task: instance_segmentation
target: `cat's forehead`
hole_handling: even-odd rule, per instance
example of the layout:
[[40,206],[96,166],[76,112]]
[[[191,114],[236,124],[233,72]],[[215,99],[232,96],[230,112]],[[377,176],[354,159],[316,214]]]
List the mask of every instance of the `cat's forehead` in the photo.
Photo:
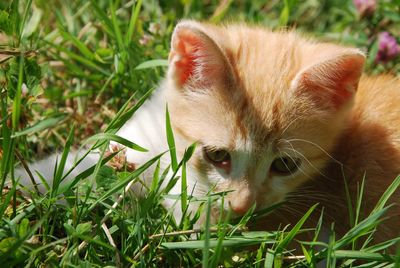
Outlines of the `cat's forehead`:
[[236,73],[248,87],[247,89],[251,91],[253,88],[257,90],[269,84],[280,83],[287,83],[291,81],[296,73],[301,69],[305,56],[308,52],[307,43],[295,33],[289,32],[271,32],[264,29],[250,28],[232,27],[219,36],[217,41],[220,47],[225,53]]
[[[224,33],[215,38],[228,59],[233,71],[235,83],[233,91],[228,97],[229,101],[235,109],[237,118],[238,130],[247,136],[251,136],[263,143],[263,139],[268,140],[281,134],[291,121],[300,115],[304,107],[299,107],[296,99],[291,92],[291,85],[295,77],[304,66],[304,58],[309,52],[310,48],[296,33],[271,32],[264,29],[240,27],[235,26],[227,29]],[[237,93],[239,97],[231,98]],[[308,44],[312,47],[312,43]]]
[[[232,129],[234,130],[236,139],[242,140],[238,143],[251,144],[253,148],[258,148],[269,147],[274,144],[275,141],[281,137],[292,116],[288,113],[285,114],[284,100],[277,98],[260,101],[260,99],[256,99],[249,95],[243,94],[241,99],[236,104],[235,122],[236,128]],[[243,142],[244,139],[249,142]]]

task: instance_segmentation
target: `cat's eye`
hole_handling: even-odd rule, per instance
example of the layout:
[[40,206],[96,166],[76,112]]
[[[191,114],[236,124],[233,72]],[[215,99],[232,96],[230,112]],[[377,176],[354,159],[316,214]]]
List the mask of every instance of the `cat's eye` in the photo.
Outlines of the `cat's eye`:
[[205,158],[206,159],[213,164],[218,166],[226,164],[230,162],[230,155],[228,151],[222,149],[218,150],[215,150],[204,147],[203,151]]
[[272,172],[282,175],[288,175],[292,174],[298,170],[300,165],[301,160],[299,158],[287,157],[280,157],[278,158],[277,158],[272,162],[271,169]]

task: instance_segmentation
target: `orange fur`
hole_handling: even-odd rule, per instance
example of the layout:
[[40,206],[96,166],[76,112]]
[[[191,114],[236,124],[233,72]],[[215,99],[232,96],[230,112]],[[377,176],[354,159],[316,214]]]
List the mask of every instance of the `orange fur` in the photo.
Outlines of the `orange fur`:
[[[199,175],[197,180],[218,191],[234,190],[226,196],[226,203],[237,213],[243,213],[255,203],[260,208],[272,205],[298,191],[302,193],[299,207],[304,210],[310,204],[317,201],[312,197],[316,192],[326,209],[327,219],[336,219],[338,228],[348,224],[342,172],[336,163],[341,162],[345,170],[344,174],[350,185],[351,195],[356,197],[357,185],[366,173],[365,208],[368,212],[386,188],[400,172],[400,81],[390,76],[364,77],[360,78],[364,60],[362,53],[356,49],[328,43],[320,43],[304,38],[293,32],[272,32],[263,28],[240,25],[218,26],[190,21],[184,21],[177,26],[173,36],[167,84],[167,95],[173,126],[178,137],[178,148],[182,149],[195,140],[201,144],[191,160]],[[227,150],[232,156],[232,171],[219,170],[205,159],[201,150],[201,146]],[[273,173],[270,168],[272,161],[281,154],[302,159],[299,170],[288,176],[280,176]],[[393,216],[384,229],[382,237],[393,236],[399,232],[399,206],[391,210]],[[282,211],[278,219],[293,218],[293,214]],[[399,193],[391,200],[398,203]]]

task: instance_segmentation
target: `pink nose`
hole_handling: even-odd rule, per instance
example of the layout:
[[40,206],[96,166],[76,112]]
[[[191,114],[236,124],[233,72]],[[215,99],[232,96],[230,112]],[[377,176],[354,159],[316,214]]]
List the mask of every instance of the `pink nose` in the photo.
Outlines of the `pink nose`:
[[254,203],[254,198],[250,192],[246,191],[241,191],[237,194],[234,193],[236,192],[233,192],[229,203],[230,207],[235,214],[239,215],[243,215],[251,208]]
[[227,201],[232,211],[237,215],[242,215],[246,213],[252,206],[255,202],[257,193],[256,189],[246,180],[242,179],[243,180],[231,180],[227,188],[232,190],[234,190],[227,195]]

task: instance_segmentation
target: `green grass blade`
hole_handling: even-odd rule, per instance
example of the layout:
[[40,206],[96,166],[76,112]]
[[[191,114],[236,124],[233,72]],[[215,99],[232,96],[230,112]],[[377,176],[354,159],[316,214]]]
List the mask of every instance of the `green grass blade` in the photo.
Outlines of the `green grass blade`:
[[210,242],[210,238],[211,234],[210,230],[211,220],[211,204],[212,200],[210,196],[209,195],[207,202],[206,213],[206,217],[204,233],[204,244],[202,252],[202,266],[203,268],[207,268],[209,265]]
[[[90,60],[71,51],[67,49],[62,46],[49,42],[45,42],[59,51],[65,53],[70,59],[60,58],[65,64],[67,64],[71,65],[72,64],[68,62],[71,58],[86,66],[93,69],[95,71],[97,71],[106,76],[110,76],[111,72],[105,69],[99,65]],[[79,69],[79,65],[73,68],[75,68]],[[79,73],[81,73],[80,70]]]
[[95,102],[99,102],[100,101],[100,97],[104,94],[104,92],[109,85],[112,81],[114,78],[116,73],[114,71],[107,79],[106,81],[101,88],[97,94]]
[[71,61],[64,60],[66,59],[62,57],[57,53],[52,53],[52,51],[47,52],[49,53],[50,57],[51,57],[59,61],[63,62],[63,63],[71,72],[74,76],[81,77],[87,77],[80,66],[74,63],[71,59]]
[[391,184],[386,190],[371,213],[371,214],[379,210],[382,210],[385,206],[390,197],[392,196],[394,192],[400,188],[400,176],[398,176]]
[[9,190],[5,197],[2,196],[2,203],[0,205],[0,222],[3,217],[4,213],[9,205],[14,194],[16,190],[16,184],[14,184],[10,190],[9,188]]
[[146,61],[142,63],[135,67],[136,70],[141,70],[150,68],[161,67],[167,67],[168,65],[168,60],[162,59],[155,59],[147,61]]
[[354,223],[355,225],[359,223],[358,222],[360,217],[361,210],[362,200],[364,194],[365,180],[365,172],[362,180],[361,185],[359,188],[359,190],[357,196],[356,208],[355,215],[355,221]]
[[337,259],[353,259],[358,260],[375,261],[394,262],[395,260],[395,256],[387,254],[383,254],[377,253],[368,252],[352,250],[337,250],[333,253]]
[[[223,247],[245,247],[254,245],[258,245],[264,242],[268,244],[273,244],[277,241],[270,239],[248,239],[240,237],[233,237],[224,239],[222,243]],[[171,242],[163,242],[160,246],[167,249],[200,249],[204,250],[206,247],[205,244],[205,240],[191,240],[193,241]],[[220,242],[216,239],[209,239],[209,244],[207,248],[210,249],[217,247]]]
[[132,6],[132,13],[128,28],[128,31],[126,35],[127,36],[126,41],[126,45],[127,47],[130,45],[135,29],[139,14],[142,4],[142,0],[137,0],[139,1],[136,1],[135,5]]
[[179,179],[180,178],[176,176],[183,163],[189,161],[190,158],[194,152],[196,147],[196,143],[195,143],[190,146],[187,149],[184,155],[182,160],[179,163],[175,169],[173,169],[173,173],[167,185],[164,189],[163,192],[165,193],[169,193],[169,192],[175,185]]
[[55,176],[53,182],[51,194],[52,197],[56,197],[55,196],[58,191],[58,188],[62,180],[65,166],[70,149],[73,142],[74,136],[75,127],[73,126],[71,129],[64,148],[63,152],[61,156],[61,159],[55,171]]
[[110,123],[108,127],[106,128],[105,132],[115,132],[121,128],[133,115],[145,102],[151,95],[155,89],[151,89],[144,95],[138,100],[134,106],[127,110],[126,110],[129,103],[133,100],[134,95],[129,99],[119,111],[115,117]]
[[56,115],[52,117],[49,117],[43,120],[38,122],[35,124],[15,133],[15,134],[12,135],[12,138],[15,138],[35,133],[55,126],[65,119],[66,118],[66,114],[62,114],[60,115]]
[[176,171],[178,167],[176,151],[175,142],[171,124],[170,119],[169,110],[168,112],[168,107],[166,107],[166,132],[167,140],[169,148],[171,160],[171,165],[174,171]]
[[273,268],[274,258],[275,260],[275,255],[274,251],[270,250],[272,249],[267,249],[266,254],[264,265],[264,268]]
[[379,225],[379,219],[386,213],[389,208],[390,207],[386,207],[371,214],[365,219],[348,231],[342,238],[337,241],[336,241],[334,249],[337,250],[343,247],[349,243],[351,241],[356,238],[364,235],[373,229],[378,223]]
[[400,241],[398,241],[397,244],[396,259],[394,267],[399,268],[400,266]]
[[100,133],[92,136],[87,139],[86,142],[96,142],[100,140],[114,141],[127,147],[128,148],[138,151],[143,152],[147,152],[148,150],[124,138],[115,134],[111,133]]
[[67,40],[71,41],[74,46],[81,52],[84,57],[90,60],[94,60],[95,58],[95,56],[93,52],[82,42],[77,38],[68,32],[63,30],[59,30],[59,32],[64,39]]
[[187,183],[186,166],[186,162],[184,161],[182,166],[181,175],[181,210],[183,214],[186,211],[188,203],[187,205],[188,198],[187,195]]
[[[355,219],[353,205],[351,195],[349,190],[347,181],[344,174],[343,170],[342,171],[342,175],[345,189],[347,206],[349,218],[349,222],[350,226],[354,226],[355,224]],[[343,169],[343,167],[341,168]]]
[[157,163],[156,167],[153,174],[153,178],[151,182],[150,191],[151,192],[156,192],[158,187],[157,187],[159,183],[160,175],[160,159]]
[[23,36],[23,33],[27,19],[28,19],[28,15],[31,10],[32,0],[28,0],[27,5],[25,7],[24,13],[22,17],[22,20],[19,26],[20,28],[18,30],[18,37],[20,43]]
[[97,3],[95,0],[91,0],[90,2],[93,9],[94,14],[99,18],[99,20],[103,22],[103,26],[105,31],[112,36],[109,37],[114,38],[115,38],[113,30],[113,24],[109,17],[107,15]]
[[[225,218],[225,222],[223,217],[224,217],[223,213],[220,213],[220,216],[218,220],[218,227],[217,225],[218,230],[217,233],[218,237],[218,241],[217,245],[214,250],[214,253],[211,260],[210,266],[213,267],[217,267],[217,266],[220,261],[223,250],[223,242],[225,238],[227,235],[229,229],[228,228],[229,219],[231,218],[230,211],[228,211],[228,213]],[[222,212],[224,208],[224,206],[225,200],[223,195],[221,199],[220,211]],[[265,244],[263,242],[261,246],[262,248]]]
[[[0,184],[1,188],[0,189],[3,189],[7,176],[12,156],[13,156],[13,141],[11,138],[12,133],[10,129],[8,128],[7,124],[2,124],[1,127],[1,131],[2,139],[0,139],[1,142],[3,153],[2,157],[0,159]],[[1,114],[4,119],[8,118],[7,109],[7,103],[6,98],[1,97],[0,95]]]
[[392,246],[394,246],[399,243],[400,243],[400,235],[399,237],[385,241],[381,243],[373,245],[367,248],[365,248],[362,250],[369,252],[375,252],[384,250]]
[[37,175],[41,183],[45,188],[48,191],[52,190],[51,189],[51,188],[48,183],[46,179],[47,178],[45,178],[37,171],[36,170],[36,175]]
[[162,187],[161,187],[163,184],[168,175],[171,168],[169,164],[164,170],[160,177],[158,181],[158,184],[156,184],[154,183],[155,188],[155,192],[159,192]]
[[327,253],[326,257],[327,267],[336,267],[335,262],[336,264],[336,259],[333,253],[336,241],[336,238],[334,230],[334,223],[332,223],[329,235],[329,238],[328,247],[326,251],[323,251]]
[[[356,207],[355,212],[354,225],[357,225],[359,221],[361,210],[362,200],[364,193],[365,174],[365,172],[362,180],[361,185],[361,187],[357,182],[357,196]],[[354,239],[352,242],[352,249],[355,249],[356,247],[357,239]],[[366,243],[368,240],[367,238]],[[372,237],[372,234],[371,235]]]
[[318,205],[317,203],[310,208],[296,224],[292,229],[277,246],[276,248],[276,252],[278,253],[282,252],[285,248],[293,239],[300,230],[303,225],[305,222],[309,217],[314,210]]
[[33,13],[27,24],[25,24],[25,25],[22,32],[22,39],[25,39],[31,37],[32,35],[33,34],[38,31],[39,26],[43,15],[43,13],[41,9],[33,9]]
[[190,161],[189,160],[192,156],[197,146],[197,143],[193,143],[193,144],[189,146],[186,150],[184,154],[183,159],[182,161],[186,162]]
[[122,38],[121,30],[119,24],[118,26],[118,22],[115,7],[113,1],[109,1],[109,8],[111,15],[111,20],[114,32],[119,49],[122,51],[124,50],[124,44]]
[[22,87],[24,76],[24,71],[23,73],[24,67],[24,57],[21,55],[19,58],[19,70],[18,77],[17,88],[13,102],[12,115],[12,127],[14,131],[17,129],[19,121],[21,108],[21,97]]
[[308,265],[310,265],[312,262],[312,256],[311,256],[309,251],[305,248],[303,244],[300,244],[303,254]]

